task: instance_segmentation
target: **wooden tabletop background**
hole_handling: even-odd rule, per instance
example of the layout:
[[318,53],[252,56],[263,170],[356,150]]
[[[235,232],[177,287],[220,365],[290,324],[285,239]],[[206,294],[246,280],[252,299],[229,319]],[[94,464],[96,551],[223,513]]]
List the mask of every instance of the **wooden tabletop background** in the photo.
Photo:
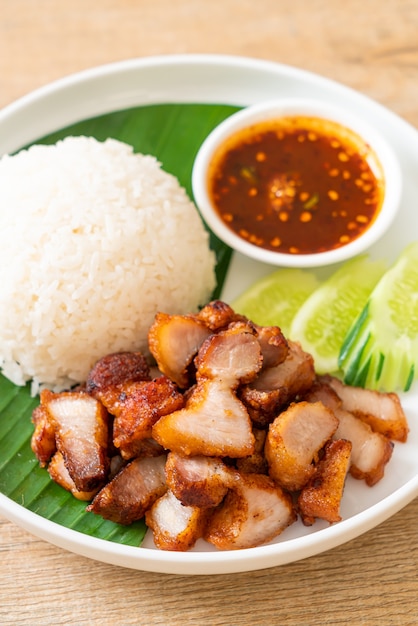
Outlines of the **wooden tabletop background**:
[[[225,53],[271,60],[303,68],[340,81],[377,100],[418,128],[418,2],[414,0],[292,0],[83,0],[0,0],[0,107],[53,80],[85,68],[128,58],[173,53]],[[14,524],[0,518],[0,624],[5,625],[147,625],[244,626],[285,624],[290,625],[418,625],[418,498],[393,517],[355,540],[315,557],[268,570],[221,576],[181,576],[140,572],[100,563],[64,551],[23,531]]]

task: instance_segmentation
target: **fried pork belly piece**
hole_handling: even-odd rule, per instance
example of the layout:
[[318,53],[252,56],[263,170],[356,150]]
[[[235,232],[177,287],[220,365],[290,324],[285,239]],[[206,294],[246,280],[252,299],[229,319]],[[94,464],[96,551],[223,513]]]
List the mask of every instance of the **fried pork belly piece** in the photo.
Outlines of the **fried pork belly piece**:
[[306,394],[304,394],[302,399],[309,402],[315,402],[319,401],[329,408],[334,411],[342,407],[342,400],[336,392],[325,379],[325,377],[319,377],[314,382]]
[[309,389],[315,380],[315,373],[313,359],[311,355],[303,350],[298,342],[288,341],[288,354],[284,361],[275,367],[264,369],[252,384],[253,388],[259,390],[271,390],[284,388],[283,392],[288,397],[281,402],[286,402],[297,394],[301,394]]
[[197,540],[202,537],[208,514],[208,510],[193,506],[184,506],[169,489],[163,496],[158,499],[146,513],[145,520],[147,525],[153,533],[154,543],[159,549],[171,551],[186,551],[193,547]]
[[335,391],[342,400],[342,408],[350,412],[370,425],[373,430],[382,434],[393,440],[406,442],[409,430],[406,417],[397,394],[393,393],[386,393],[357,387],[353,387],[346,385],[336,378],[331,376],[327,376],[323,378]]
[[192,315],[171,315],[158,312],[148,334],[149,348],[161,372],[167,376],[181,388],[186,389],[194,379],[194,372],[192,372],[192,362],[204,340],[212,333],[204,322]]
[[319,399],[332,410],[339,421],[339,425],[333,437],[337,439],[345,439],[351,442],[352,446],[350,469],[350,474],[356,479],[364,479],[369,486],[373,485],[383,477],[386,464],[390,460],[394,446],[385,435],[373,431],[370,425],[350,412],[343,409],[343,402],[331,384],[332,376],[320,376],[309,393],[305,395],[305,400],[315,401]]
[[199,320],[203,321],[209,330],[214,333],[218,332],[237,322],[241,322],[253,327],[259,341],[263,357],[263,367],[271,367],[276,365],[283,361],[286,357],[288,352],[288,346],[287,341],[280,329],[276,326],[258,326],[244,316],[235,312],[227,303],[219,300],[215,300],[206,305],[196,316]]
[[268,476],[259,474],[238,474],[234,487],[229,490],[221,506],[215,510],[209,520],[204,534],[204,538],[221,550],[230,550],[250,548],[264,544],[276,537],[296,519],[291,497],[273,482]]
[[88,492],[94,490],[106,480],[109,469],[108,445],[109,441],[109,416],[102,404],[84,391],[74,391],[55,393],[48,390],[43,390],[40,396],[41,404],[48,412],[51,424],[54,429],[57,449],[62,454],[66,468],[77,489],[82,492]]
[[203,321],[209,330],[214,333],[218,332],[225,329],[232,324],[240,322],[253,326],[259,340],[263,355],[264,361],[264,366],[269,367],[277,364],[283,361],[287,354],[288,350],[287,341],[280,329],[276,326],[260,326],[254,323],[244,316],[235,312],[227,303],[219,300],[215,300],[206,305],[196,316],[199,320]]
[[117,401],[113,404],[112,413],[115,417],[113,428],[113,439],[115,447],[119,450],[123,458],[128,459],[139,456],[143,447],[143,441],[151,438],[153,425],[164,415],[180,409],[184,404],[183,396],[178,390],[175,384],[164,375],[151,381],[144,381],[132,382],[121,386]]
[[[160,456],[166,452],[164,448],[159,444],[151,437],[143,439],[137,440],[134,445],[130,446],[129,445],[130,449],[134,448],[136,457],[143,457]],[[130,451],[125,450],[123,458],[121,454],[121,458],[124,460],[129,460],[134,457],[130,456]]]
[[48,466],[48,472],[52,479],[59,485],[68,491],[72,493],[73,496],[82,501],[90,501],[97,492],[97,488],[92,491],[82,491],[78,490],[65,465],[64,458],[61,452],[57,451],[52,458]]
[[100,490],[87,508],[87,510],[114,522],[127,525],[142,518],[155,501],[165,493],[167,488],[165,478],[165,466],[166,456],[148,457],[135,459],[122,468],[111,481]]
[[253,428],[253,432],[255,440],[255,445],[253,454],[236,460],[236,466],[239,471],[243,473],[247,473],[268,474],[268,464],[264,452],[264,448],[267,435],[267,431],[255,428]]
[[215,300],[207,304],[197,315],[171,315],[161,312],[157,314],[148,336],[150,350],[155,359],[160,370],[172,380],[182,389],[189,387],[194,381],[195,372],[193,366],[193,360],[205,340],[211,335],[227,329],[233,325],[243,324],[249,332],[257,335],[263,357],[264,367],[276,365],[286,358],[288,351],[287,341],[278,327],[265,327],[257,326],[245,317],[236,313],[226,302]]
[[252,420],[258,427],[264,427],[271,423],[281,409],[298,396],[304,394],[311,386],[315,379],[314,361],[311,355],[303,351],[298,343],[289,341],[288,345],[289,351],[284,361],[276,366],[261,370],[261,372],[253,382],[243,387],[240,392],[240,397],[248,408]]
[[352,446],[351,456],[350,473],[355,479],[364,479],[367,485],[372,486],[378,482],[384,475],[385,467],[392,455],[393,449],[393,444],[389,439],[380,433],[374,432],[370,426],[349,412],[342,409],[336,409],[335,414],[338,419],[339,423],[338,427],[334,435],[335,439],[345,439],[351,442]]
[[315,464],[319,458],[319,452],[336,431],[338,426],[338,420],[332,411],[320,402],[312,403],[302,401],[293,404],[279,415],[270,426],[265,445],[265,453],[269,468],[269,473],[276,483],[291,491],[297,491],[303,488],[315,472]]
[[148,364],[144,355],[138,352],[118,352],[107,355],[96,362],[89,374],[86,383],[86,389],[88,393],[102,402],[109,410],[117,399],[120,386],[127,383],[137,381],[150,380],[150,372]]
[[51,458],[56,451],[55,428],[45,406],[39,405],[33,410],[32,417],[32,421],[35,427],[31,440],[31,448],[39,462],[41,467],[46,467]]
[[245,322],[235,322],[226,330],[210,336],[202,345],[195,360],[197,370],[196,375],[198,381],[204,379],[216,379],[225,382],[232,389],[236,389],[238,385],[247,383],[255,379],[262,366],[262,357],[260,345],[255,335],[253,327]]
[[264,327],[255,325],[257,338],[260,344],[263,360],[263,370],[276,366],[285,361],[289,353],[289,346],[288,342],[278,326],[268,326]]
[[243,320],[248,321],[245,317],[235,312],[230,305],[220,300],[213,300],[201,309],[196,316],[196,318],[203,322],[208,329],[213,333],[227,328],[232,323]]
[[165,448],[187,456],[205,455],[205,456],[238,458],[254,453],[254,438],[248,413],[245,408],[232,391],[224,382],[216,380],[205,380],[196,386],[186,402],[186,407],[161,418],[153,428],[153,437]]
[[153,437],[165,448],[187,456],[206,456],[239,458],[254,453],[254,437],[248,412],[234,391],[242,380],[246,381],[254,377],[261,367],[262,359],[259,343],[255,337],[241,328],[234,327],[210,336],[203,344],[196,358],[197,372],[197,383],[187,397],[186,406],[182,409],[160,418],[153,428]]
[[220,504],[227,492],[229,486],[233,480],[230,468],[225,465],[221,459],[202,456],[186,457],[170,452],[168,455],[165,469],[167,484],[170,490],[184,506],[196,506],[202,508],[213,508]]
[[305,525],[312,525],[316,518],[324,519],[332,524],[341,521],[340,505],[344,490],[346,477],[349,469],[352,444],[346,440],[339,439],[325,444],[324,455],[318,464],[314,475],[300,493],[298,497],[298,508]]

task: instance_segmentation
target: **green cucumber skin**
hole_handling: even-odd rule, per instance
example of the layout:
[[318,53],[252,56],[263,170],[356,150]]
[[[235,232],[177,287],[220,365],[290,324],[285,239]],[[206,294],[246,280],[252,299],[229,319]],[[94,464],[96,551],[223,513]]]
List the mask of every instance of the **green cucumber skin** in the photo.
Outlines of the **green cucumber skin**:
[[407,254],[412,255],[418,259],[418,242],[414,242],[400,256],[397,261],[386,273],[371,294],[365,306],[349,330],[340,349],[338,364],[344,380],[347,384],[389,391],[399,390],[404,392],[409,391],[418,374],[418,355],[412,354],[414,348],[397,343],[396,337],[386,337],[375,318],[373,310],[373,303],[381,302],[381,298],[385,299],[385,286],[394,282],[396,276],[402,269],[403,265],[412,259],[407,259]]
[[355,349],[358,350],[358,346],[357,346],[359,338],[364,331],[369,321],[369,302],[367,302],[363,309],[349,330],[341,347],[338,362],[341,368],[349,358],[350,353]]

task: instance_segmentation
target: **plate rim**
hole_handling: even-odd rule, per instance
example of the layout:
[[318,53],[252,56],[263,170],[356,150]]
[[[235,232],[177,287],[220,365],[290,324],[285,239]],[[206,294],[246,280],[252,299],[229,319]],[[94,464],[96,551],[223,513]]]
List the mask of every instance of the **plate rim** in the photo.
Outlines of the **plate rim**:
[[[82,533],[47,519],[26,509],[0,492],[0,513],[34,535],[56,546],[82,556],[121,567],[159,573],[183,575],[207,575],[246,572],[284,565],[327,552],[356,538],[381,524],[411,502],[411,493],[418,494],[418,476],[412,478],[395,492],[398,496],[389,508],[385,506],[387,500],[392,500],[392,494],[351,518],[301,537],[289,539],[283,542],[234,551],[188,552],[171,552],[143,547],[128,546]],[[316,539],[326,534],[327,544],[325,549]],[[285,547],[278,554],[271,550],[276,546]],[[230,564],[232,552],[233,568],[225,570],[223,566]],[[101,559],[97,558],[96,550],[101,551]]]

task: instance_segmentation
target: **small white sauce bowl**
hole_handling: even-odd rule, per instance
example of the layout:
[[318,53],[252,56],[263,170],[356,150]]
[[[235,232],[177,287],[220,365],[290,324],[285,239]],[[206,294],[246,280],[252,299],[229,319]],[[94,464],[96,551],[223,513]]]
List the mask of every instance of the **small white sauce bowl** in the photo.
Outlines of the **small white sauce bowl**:
[[[387,231],[399,210],[402,190],[402,179],[400,165],[391,147],[377,129],[343,108],[323,101],[289,97],[250,106],[232,115],[221,123],[210,133],[201,146],[195,160],[192,175],[192,186],[195,203],[208,227],[224,242],[233,249],[249,257],[274,266],[301,267],[315,267],[324,266],[343,261],[367,250]],[[215,153],[230,136],[241,130],[266,121],[295,116],[319,118],[335,122],[358,135],[371,149],[380,164],[380,169],[383,174],[384,195],[380,211],[368,228],[355,239],[340,247],[322,252],[306,254],[295,254],[270,250],[257,246],[242,238],[232,230],[222,221],[209,195],[208,182],[209,166]]]

